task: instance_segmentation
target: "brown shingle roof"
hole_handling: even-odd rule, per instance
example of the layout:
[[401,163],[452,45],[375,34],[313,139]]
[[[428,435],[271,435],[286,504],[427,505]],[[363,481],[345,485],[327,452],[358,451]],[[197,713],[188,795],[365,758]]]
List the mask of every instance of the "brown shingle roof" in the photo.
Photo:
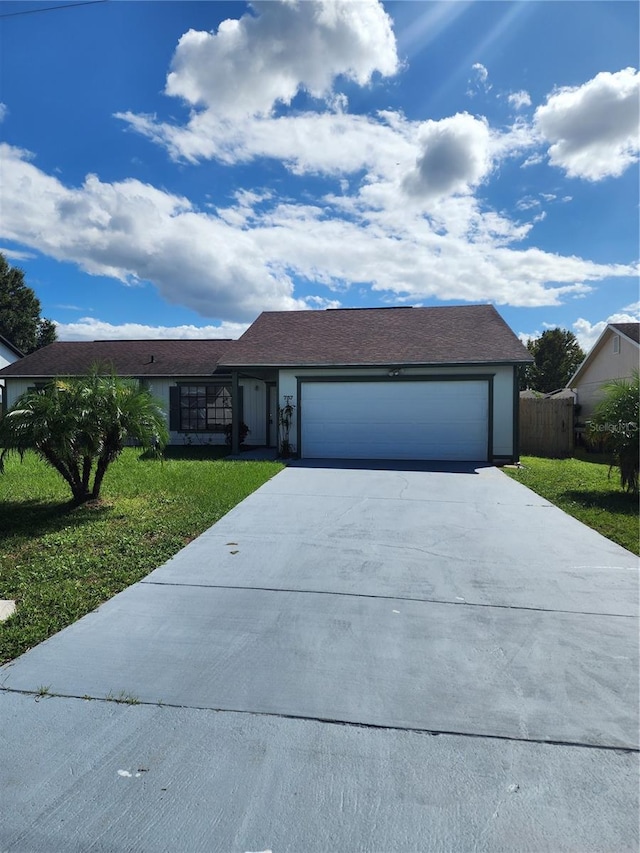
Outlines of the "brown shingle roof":
[[637,343],[640,343],[640,323],[616,323],[611,325],[616,329]]
[[236,343],[227,339],[198,340],[123,340],[80,342],[69,342],[57,341],[0,370],[1,377],[16,376],[35,377],[61,375],[79,375],[87,372],[95,364],[106,365],[122,376],[205,376],[213,373],[223,352],[227,351]]
[[273,366],[338,366],[414,364],[465,364],[492,362],[531,362],[532,357],[492,305],[414,308],[337,309],[333,311],[263,312],[219,362],[226,367]]

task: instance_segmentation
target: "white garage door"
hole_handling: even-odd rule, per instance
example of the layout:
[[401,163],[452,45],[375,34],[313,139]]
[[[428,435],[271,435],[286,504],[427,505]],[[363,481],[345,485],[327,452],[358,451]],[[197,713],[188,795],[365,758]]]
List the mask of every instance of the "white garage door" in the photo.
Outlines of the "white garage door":
[[450,460],[486,460],[488,452],[488,382],[484,380],[460,381],[317,382],[302,382],[301,387],[300,414],[301,418],[301,455],[305,458],[403,459]]

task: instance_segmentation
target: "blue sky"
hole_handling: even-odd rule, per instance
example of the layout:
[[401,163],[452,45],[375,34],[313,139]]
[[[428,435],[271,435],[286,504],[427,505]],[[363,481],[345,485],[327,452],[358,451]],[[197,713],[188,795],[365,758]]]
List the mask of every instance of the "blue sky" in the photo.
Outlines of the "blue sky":
[[237,337],[262,310],[492,302],[523,339],[555,326],[571,329],[588,348],[607,322],[638,319],[639,141],[638,6],[635,2],[253,2],[102,2],[46,11],[62,3],[0,2],[0,249],[23,270],[62,339],[177,337]]

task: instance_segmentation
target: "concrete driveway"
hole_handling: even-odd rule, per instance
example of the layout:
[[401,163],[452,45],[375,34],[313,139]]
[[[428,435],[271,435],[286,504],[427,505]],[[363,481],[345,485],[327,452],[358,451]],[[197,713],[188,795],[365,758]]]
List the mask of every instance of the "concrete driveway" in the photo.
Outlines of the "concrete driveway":
[[[0,769],[0,847],[2,851],[317,851],[632,851],[638,848],[638,560],[491,467],[347,467],[291,465],[162,567],[75,624],[0,671],[3,754]],[[45,685],[52,696],[34,696]]]

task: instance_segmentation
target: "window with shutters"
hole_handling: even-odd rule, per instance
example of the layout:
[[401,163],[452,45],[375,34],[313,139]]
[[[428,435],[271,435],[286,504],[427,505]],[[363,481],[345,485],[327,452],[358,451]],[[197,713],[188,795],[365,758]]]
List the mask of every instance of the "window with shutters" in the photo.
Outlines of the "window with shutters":
[[186,384],[179,386],[179,430],[190,432],[223,432],[231,424],[232,416],[231,387],[227,385],[217,384]]

